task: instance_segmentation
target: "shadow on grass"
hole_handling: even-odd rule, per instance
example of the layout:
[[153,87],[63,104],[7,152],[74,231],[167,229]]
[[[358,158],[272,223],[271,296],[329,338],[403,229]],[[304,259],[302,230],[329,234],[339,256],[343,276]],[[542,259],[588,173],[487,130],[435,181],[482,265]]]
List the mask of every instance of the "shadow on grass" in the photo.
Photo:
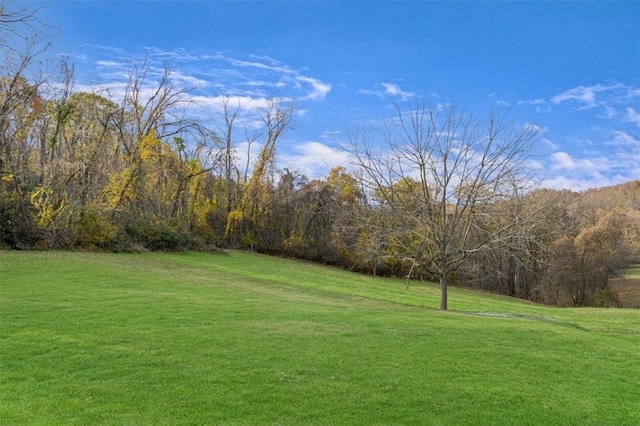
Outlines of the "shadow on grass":
[[488,317],[510,319],[521,319],[545,323],[573,329],[585,332],[589,332],[590,330],[577,324],[557,320],[537,315],[532,315],[502,312],[476,312],[460,311],[459,313],[471,316]]

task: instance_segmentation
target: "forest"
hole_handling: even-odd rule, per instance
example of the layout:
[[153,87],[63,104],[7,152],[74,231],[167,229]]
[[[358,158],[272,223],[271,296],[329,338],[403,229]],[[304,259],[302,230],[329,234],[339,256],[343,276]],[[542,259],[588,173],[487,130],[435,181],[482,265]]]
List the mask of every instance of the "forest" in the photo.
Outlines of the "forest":
[[[170,69],[159,75],[150,73],[148,63],[131,64],[128,85],[121,97],[104,90],[86,92],[74,90],[74,66],[65,59],[49,74],[33,71],[47,48],[34,34],[33,13],[27,9],[1,10],[0,62],[0,249],[77,250],[129,252],[240,249],[319,262],[369,274],[419,280],[439,280],[444,294],[440,308],[446,309],[446,286],[451,284],[558,306],[636,306],[622,299],[611,282],[621,270],[640,262],[640,180],[579,193],[540,188],[534,173],[526,170],[527,157],[536,129],[518,127],[508,113],[491,113],[480,119],[453,105],[443,109],[427,104],[395,105],[395,116],[377,127],[355,129],[349,136],[347,150],[354,162],[333,168],[324,178],[308,178],[297,171],[277,167],[278,141],[292,129],[295,104],[275,98],[260,106],[261,123],[248,128],[241,120],[242,106],[225,99],[221,115],[198,120],[188,115],[189,89],[176,82]],[[253,147],[246,163],[238,151],[240,145]],[[28,41],[17,49],[15,39]]]

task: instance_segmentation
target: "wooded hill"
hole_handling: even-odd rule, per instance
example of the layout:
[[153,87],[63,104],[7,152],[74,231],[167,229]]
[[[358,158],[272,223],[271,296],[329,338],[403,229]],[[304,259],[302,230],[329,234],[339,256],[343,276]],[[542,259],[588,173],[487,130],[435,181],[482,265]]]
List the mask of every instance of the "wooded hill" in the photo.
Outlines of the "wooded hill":
[[[74,91],[73,66],[65,61],[57,69],[57,86],[30,72],[35,56],[33,47],[20,52],[2,43],[5,58],[0,71],[0,243],[4,248],[128,251],[243,248],[271,254],[311,260],[372,274],[441,281],[442,309],[446,309],[446,283],[562,306],[618,306],[620,301],[608,282],[620,270],[640,260],[640,181],[578,193],[535,188],[535,181],[524,167],[528,144],[536,137],[532,128],[519,128],[507,116],[491,115],[481,122],[454,107],[441,111],[421,103],[406,111],[398,106],[395,121],[381,125],[383,153],[375,151],[366,130],[351,135],[352,168],[336,167],[323,179],[309,179],[294,170],[276,168],[277,141],[290,129],[294,105],[273,99],[260,108],[261,126],[249,128],[241,124],[241,106],[224,101],[222,116],[199,122],[184,114],[190,101],[187,90],[173,81],[170,70],[153,79],[146,64],[132,65],[126,89],[121,97],[112,97],[106,92],[87,93]],[[241,143],[260,147],[258,155],[241,165],[236,148]],[[30,17],[18,11],[14,21]]]

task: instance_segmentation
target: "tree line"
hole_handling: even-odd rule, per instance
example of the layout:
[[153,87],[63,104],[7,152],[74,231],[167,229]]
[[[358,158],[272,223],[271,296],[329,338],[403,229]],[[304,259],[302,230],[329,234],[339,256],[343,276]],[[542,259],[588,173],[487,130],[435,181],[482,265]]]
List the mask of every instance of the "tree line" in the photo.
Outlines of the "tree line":
[[[31,25],[32,14],[25,9],[11,11],[1,8],[0,26],[14,28],[28,43],[20,50],[8,39],[0,40],[4,58],[0,78],[0,246],[16,249],[61,249],[118,251],[243,249],[322,262],[370,274],[440,282],[442,309],[447,309],[447,285],[454,284],[560,306],[614,306],[620,303],[609,281],[619,270],[637,261],[640,250],[640,182],[581,194],[537,188],[535,178],[525,167],[537,132],[533,126],[519,126],[507,114],[492,113],[480,118],[454,105],[395,105],[395,116],[373,127],[355,129],[346,148],[354,163],[333,168],[325,178],[310,179],[295,170],[277,168],[277,141],[291,129],[295,105],[278,99],[266,101],[259,111],[260,125],[249,127],[240,120],[241,108],[226,97],[217,120],[195,120],[187,114],[188,90],[176,84],[169,69],[153,77],[147,64],[132,64],[124,94],[115,98],[104,92],[74,91],[73,65],[63,61],[57,69],[57,85],[46,84],[49,79],[30,73],[40,40],[23,37],[21,23]],[[260,148],[240,165],[238,145]]]

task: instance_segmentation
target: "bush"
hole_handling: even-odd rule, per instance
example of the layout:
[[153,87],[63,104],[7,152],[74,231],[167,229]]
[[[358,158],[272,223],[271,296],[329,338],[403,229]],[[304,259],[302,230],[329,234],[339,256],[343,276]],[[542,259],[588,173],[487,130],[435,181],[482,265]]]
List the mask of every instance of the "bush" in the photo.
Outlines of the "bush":
[[0,193],[0,245],[13,249],[32,249],[43,237],[42,232],[38,228],[34,218],[33,211],[27,198],[15,193]]
[[107,249],[113,247],[118,235],[118,227],[111,223],[106,216],[95,209],[87,209],[82,215],[78,224],[75,243],[78,247],[88,249],[98,248],[99,249]]
[[130,237],[133,244],[139,244],[152,251],[177,251],[192,248],[193,242],[191,233],[179,222],[174,220],[166,221],[150,221],[142,219],[132,224],[126,228],[127,233]]
[[608,288],[597,290],[592,297],[590,305],[597,307],[619,307],[620,304],[617,293],[611,288],[607,287]]

